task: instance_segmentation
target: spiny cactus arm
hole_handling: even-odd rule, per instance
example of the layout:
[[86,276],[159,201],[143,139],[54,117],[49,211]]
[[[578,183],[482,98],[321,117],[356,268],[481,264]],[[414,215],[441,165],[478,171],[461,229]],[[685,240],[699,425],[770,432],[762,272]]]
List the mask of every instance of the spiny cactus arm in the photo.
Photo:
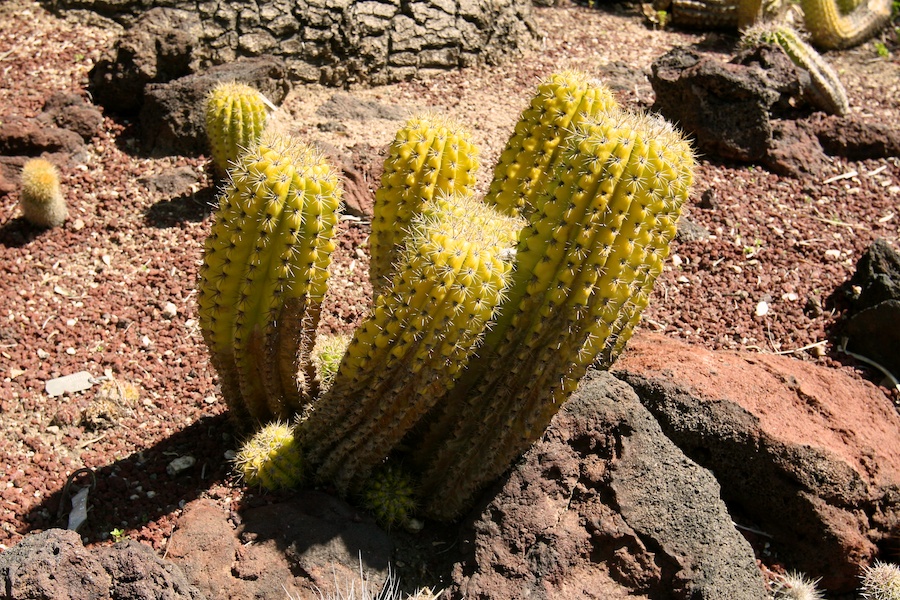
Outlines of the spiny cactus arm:
[[891,7],[891,0],[864,0],[849,12],[843,12],[837,0],[801,0],[806,29],[809,31],[812,44],[818,48],[825,50],[849,48],[869,39],[884,27],[890,21]]
[[209,93],[206,99],[206,111],[205,115],[207,136],[209,141],[214,165],[218,174],[223,177],[228,169],[244,151],[257,143],[265,128],[269,103],[259,91],[245,84],[232,81],[217,84]]
[[385,286],[412,216],[422,210],[423,206],[441,194],[456,194],[465,195],[473,193],[478,165],[478,149],[471,143],[468,131],[450,120],[434,115],[424,115],[410,119],[398,133],[390,146],[379,188],[376,192],[370,240],[370,277],[376,297]]
[[608,88],[580,72],[566,71],[552,75],[540,84],[537,93],[526,110],[522,114],[495,168],[492,181],[484,202],[495,206],[503,213],[512,216],[519,215],[528,218],[535,209],[535,200],[558,162],[559,147],[567,129],[575,128],[584,120],[616,107],[617,103]]
[[434,202],[422,216],[415,219],[405,245],[404,260],[395,273],[390,291],[379,296],[373,315],[357,330],[331,391],[319,401],[302,426],[309,460],[318,465],[317,478],[334,484],[342,491],[356,491],[377,464],[395,448],[405,434],[448,392],[472,355],[503,296],[512,264],[499,257],[512,245],[520,224],[518,220],[503,217],[471,197],[456,197]]
[[741,38],[744,46],[765,42],[779,45],[796,65],[809,73],[811,88],[808,92],[812,103],[829,114],[844,115],[849,112],[849,103],[845,89],[836,72],[815,49],[804,41],[796,30],[786,25],[770,23],[762,23],[748,29]]
[[303,371],[314,377],[308,356],[327,282],[327,268],[334,245],[332,239],[341,191],[332,168],[313,149],[280,136],[269,136],[242,157],[230,172],[231,181],[223,193],[211,236],[206,240],[199,295],[200,325],[223,383],[223,393],[239,417],[248,415],[259,422],[288,417],[307,403],[310,389],[298,390],[297,373]]
[[[469,395],[448,421],[456,423],[455,429],[434,427],[422,444],[437,456],[425,468],[422,484],[422,497],[441,499],[424,504],[427,513],[438,518],[453,518],[479,488],[503,472],[541,433],[572,391],[586,368],[609,342],[614,349],[636,318],[660,265],[658,256],[647,269],[640,266],[659,252],[649,248],[667,245],[672,236],[672,213],[686,199],[694,160],[689,147],[672,128],[659,120],[620,113],[572,138],[566,168],[560,168],[548,189],[556,190],[519,244],[519,253],[534,265],[530,269],[517,260],[516,283],[525,278],[531,292],[523,295],[510,328],[490,358],[493,365],[504,365],[479,374],[479,380],[467,390]],[[537,263],[527,254],[528,238],[549,229],[566,250],[563,259]],[[609,339],[614,330],[618,332],[615,342]],[[619,318],[624,309],[628,319]],[[582,192],[590,201],[581,200]]]

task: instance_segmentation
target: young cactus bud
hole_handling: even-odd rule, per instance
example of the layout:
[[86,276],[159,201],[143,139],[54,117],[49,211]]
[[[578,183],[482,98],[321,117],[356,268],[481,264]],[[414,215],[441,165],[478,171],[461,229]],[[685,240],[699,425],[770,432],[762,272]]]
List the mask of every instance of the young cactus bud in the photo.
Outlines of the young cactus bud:
[[342,334],[334,335],[321,335],[317,337],[312,353],[312,359],[315,365],[317,375],[322,393],[326,392],[331,386],[351,340],[350,336]]
[[21,175],[22,181],[20,204],[23,217],[32,224],[39,227],[50,228],[61,226],[69,215],[61,189],[58,169],[47,160],[36,158],[28,160],[25,164]]
[[209,93],[206,100],[206,130],[211,149],[214,166],[219,176],[224,176],[227,171],[238,159],[240,154],[258,142],[265,128],[268,102],[259,91],[245,84],[234,82],[218,83]]
[[358,327],[330,392],[317,403],[301,427],[309,461],[318,465],[317,479],[334,484],[340,491],[355,490],[451,387],[470,359],[503,298],[512,265],[507,257],[521,222],[502,216],[472,197],[448,197],[431,202],[422,214],[414,218],[389,290],[377,298],[372,315]]
[[805,91],[811,102],[826,113],[845,116],[849,111],[849,103],[845,89],[836,72],[815,49],[805,42],[795,30],[786,25],[764,22],[747,30],[742,37],[742,45],[752,46],[763,42],[780,46],[795,65],[809,73],[811,89]]
[[366,483],[362,495],[363,504],[375,517],[377,522],[388,531],[397,525],[401,526],[408,522],[416,510],[416,501],[412,479],[408,473],[396,467],[388,465],[377,470]]
[[391,268],[397,259],[397,253],[402,244],[405,232],[414,214],[421,212],[426,204],[439,196],[452,194],[467,195],[473,193],[478,165],[478,149],[471,143],[469,134],[465,129],[447,119],[432,114],[411,118],[397,134],[385,159],[381,185],[376,191],[370,240],[370,277],[376,297],[388,282]]
[[302,453],[298,444],[294,438],[293,428],[283,422],[275,421],[265,426],[244,443],[234,460],[235,468],[247,484],[253,486],[258,485],[269,490],[289,489],[298,487],[302,483],[304,476]]
[[559,163],[560,145],[568,130],[575,129],[581,122],[618,106],[612,93],[598,81],[576,71],[566,71],[551,76],[539,85],[538,91],[530,105],[522,114],[495,168],[493,179],[484,203],[496,206],[499,211],[510,216],[518,215],[528,218],[534,211],[536,198]]
[[[810,34],[811,43],[822,50],[842,49],[854,46],[870,38],[889,22],[891,14],[891,0],[863,0],[851,9],[839,0],[801,0],[805,25]],[[846,12],[841,8],[847,8]]]
[[612,111],[593,121],[587,121],[575,129],[565,144],[560,166],[544,188],[536,211],[520,235],[510,296],[479,353],[479,357],[443,404],[449,407],[412,453],[428,459],[421,484],[428,514],[444,519],[456,516],[476,490],[498,476],[541,435],[554,414],[573,391],[588,366],[601,356],[605,368],[614,360],[638,320],[676,232],[676,222],[692,181],[693,153],[681,136],[663,119]]
[[285,137],[265,135],[260,144],[241,156],[230,172],[230,181],[222,193],[211,234],[206,240],[204,260],[200,272],[199,321],[225,396],[238,422],[263,423],[278,418],[286,419],[299,412],[317,393],[315,370],[310,354],[326,287],[341,191],[335,172],[317,151]]

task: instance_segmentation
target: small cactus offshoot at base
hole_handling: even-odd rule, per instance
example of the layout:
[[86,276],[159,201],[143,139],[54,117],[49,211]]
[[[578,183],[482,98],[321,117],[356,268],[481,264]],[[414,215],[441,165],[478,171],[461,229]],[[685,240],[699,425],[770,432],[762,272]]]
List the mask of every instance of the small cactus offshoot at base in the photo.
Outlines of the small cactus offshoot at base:
[[304,466],[302,452],[294,437],[293,427],[277,420],[265,426],[243,445],[234,460],[236,469],[246,483],[253,486],[258,485],[270,490],[287,489],[299,486],[304,478]]
[[68,212],[61,188],[58,169],[46,159],[35,158],[27,161],[24,166],[21,176],[22,185],[21,189],[20,204],[23,216],[30,223],[39,227],[51,228],[61,226],[68,216]]
[[216,85],[210,92],[206,100],[206,130],[211,149],[213,161],[218,175],[223,177],[231,165],[235,163],[241,154],[258,142],[265,128],[269,103],[259,91],[245,84],[234,82],[224,82]]
[[875,563],[865,568],[861,577],[860,597],[864,600],[900,600],[900,566],[890,563],[875,561]]
[[363,505],[373,514],[380,525],[388,530],[406,524],[414,513],[417,505],[415,490],[411,476],[404,470],[395,466],[387,465],[375,471],[365,485],[362,494]]

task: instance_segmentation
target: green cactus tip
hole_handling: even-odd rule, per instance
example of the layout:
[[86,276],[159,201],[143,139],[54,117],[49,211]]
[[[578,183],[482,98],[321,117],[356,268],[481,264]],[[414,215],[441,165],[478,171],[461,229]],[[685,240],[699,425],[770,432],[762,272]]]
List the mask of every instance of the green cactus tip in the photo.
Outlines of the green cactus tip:
[[416,509],[415,491],[412,479],[406,471],[395,466],[388,465],[378,470],[369,480],[363,492],[363,504],[375,517],[379,524],[389,530],[397,525],[402,526],[408,523]]

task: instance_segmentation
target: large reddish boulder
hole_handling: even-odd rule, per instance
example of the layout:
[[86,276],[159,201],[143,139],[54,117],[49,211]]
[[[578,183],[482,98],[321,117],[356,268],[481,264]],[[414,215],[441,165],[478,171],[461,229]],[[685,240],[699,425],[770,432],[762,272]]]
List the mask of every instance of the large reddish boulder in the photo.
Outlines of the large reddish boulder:
[[879,555],[879,547],[900,529],[900,414],[882,389],[858,377],[851,369],[835,369],[779,355],[744,352],[713,352],[654,334],[637,334],[613,371],[635,389],[644,405],[656,416],[668,436],[690,457],[713,472],[722,487],[722,494],[733,513],[750,520],[750,525],[771,535],[771,547],[788,566],[821,579],[821,587],[836,592],[848,592],[857,588],[860,569]]

